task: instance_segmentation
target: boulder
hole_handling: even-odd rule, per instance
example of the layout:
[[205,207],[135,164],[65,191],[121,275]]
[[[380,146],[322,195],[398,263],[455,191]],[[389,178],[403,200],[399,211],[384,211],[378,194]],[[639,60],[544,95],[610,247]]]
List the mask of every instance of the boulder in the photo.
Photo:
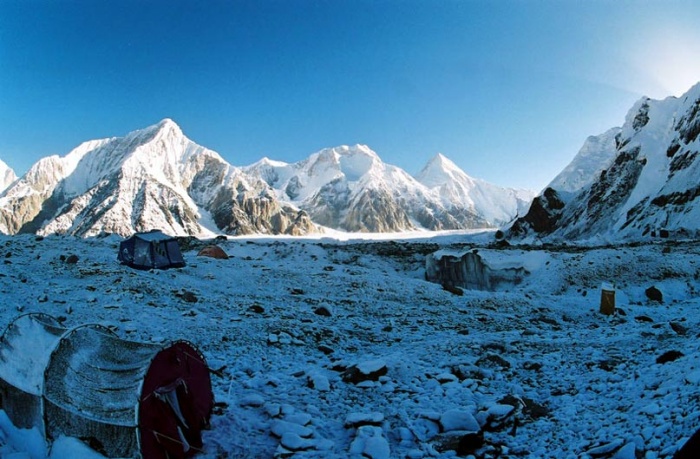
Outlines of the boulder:
[[297,434],[293,432],[286,432],[282,434],[280,440],[280,444],[285,448],[292,451],[300,451],[312,449],[315,449],[317,443],[312,439],[303,438]]
[[295,423],[287,421],[281,420],[276,420],[272,425],[271,430],[272,434],[281,439],[285,434],[294,434],[302,438],[308,438],[312,436],[313,432],[311,428]]
[[673,350],[665,352],[656,359],[656,363],[661,364],[663,364],[677,360],[679,358],[685,356],[682,352],[674,350]]
[[469,411],[457,409],[449,410],[442,414],[440,420],[440,424],[444,432],[447,432],[457,430],[462,431],[477,432],[481,430],[479,424],[472,413]]
[[373,412],[369,413],[350,413],[346,418],[344,425],[347,428],[356,428],[364,425],[368,425],[379,426],[384,420],[384,415],[379,412]]
[[331,317],[332,315],[332,311],[330,307],[331,306],[322,305],[315,309],[314,314],[326,317]]
[[352,366],[343,372],[341,376],[346,383],[358,384],[365,381],[378,381],[380,377],[385,375],[389,372],[386,364],[383,360],[377,359],[378,360],[365,361]]
[[645,290],[645,293],[648,299],[652,301],[656,301],[660,303],[663,303],[663,295],[661,291],[655,286],[651,286]]
[[476,432],[453,431],[439,435],[432,440],[435,450],[442,453],[449,451],[455,451],[457,456],[462,457],[472,455],[478,450],[484,446],[484,439],[482,431]]
[[438,422],[427,418],[422,417],[414,421],[412,425],[412,430],[417,439],[421,442],[424,442],[430,440],[440,433],[440,426]]
[[330,391],[331,387],[329,379],[324,375],[317,372],[311,371],[307,376],[307,383],[309,387],[317,390],[321,392],[326,392]]
[[517,411],[515,406],[508,404],[495,404],[488,407],[487,411],[478,413],[483,416],[485,420],[485,424],[484,429],[491,431],[493,431],[501,429],[508,425],[512,425],[515,421],[515,416]]
[[362,426],[358,428],[356,437],[350,445],[350,456],[355,455],[372,459],[389,459],[391,455],[390,447],[388,441],[384,438],[382,429],[374,426]]
[[676,322],[671,321],[670,324],[671,329],[678,334],[678,335],[683,336],[688,332],[688,328],[684,326],[677,322]]

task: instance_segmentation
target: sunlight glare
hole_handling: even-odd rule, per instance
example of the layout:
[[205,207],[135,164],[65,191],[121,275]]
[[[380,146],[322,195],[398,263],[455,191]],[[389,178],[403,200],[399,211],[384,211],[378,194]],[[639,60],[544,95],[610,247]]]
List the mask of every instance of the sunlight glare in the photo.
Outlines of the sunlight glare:
[[648,73],[648,77],[652,80],[658,91],[663,93],[646,95],[656,98],[663,98],[669,96],[680,96],[700,80],[700,38],[696,32],[685,32],[677,29],[666,33],[658,33],[643,49],[639,49],[635,61],[636,67],[642,71]]

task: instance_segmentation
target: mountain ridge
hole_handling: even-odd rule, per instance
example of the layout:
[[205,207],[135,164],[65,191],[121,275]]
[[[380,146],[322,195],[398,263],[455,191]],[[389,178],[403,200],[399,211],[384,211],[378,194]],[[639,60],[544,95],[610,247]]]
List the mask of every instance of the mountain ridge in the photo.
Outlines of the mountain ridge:
[[425,185],[438,195],[445,204],[456,201],[469,203],[477,213],[481,215],[496,226],[508,223],[516,216],[524,212],[532,199],[532,192],[528,190],[499,187],[477,178],[472,178],[465,173],[453,162],[442,154],[438,153],[430,160],[417,176],[417,180]]
[[157,228],[178,235],[210,236],[216,234],[305,234],[324,231],[323,227],[353,232],[395,232],[422,229],[438,230],[494,227],[494,223],[479,215],[474,206],[446,200],[398,167],[384,163],[379,156],[366,145],[344,146],[323,149],[296,163],[290,164],[265,158],[245,167],[232,166],[217,153],[190,140],[173,120],[166,118],[151,126],[128,133],[124,136],[86,141],[62,157],[55,155],[38,160],[25,175],[15,180],[0,194],[0,232],[7,234],[30,233],[93,236],[108,233],[127,234]]
[[[510,238],[552,240],[634,240],[660,234],[682,237],[697,235],[700,231],[700,190],[697,182],[700,172],[700,82],[681,96],[655,100],[645,97],[636,102],[626,115],[624,125],[612,136],[613,146],[610,141],[612,131],[603,134],[607,139],[597,145],[598,151],[581,151],[571,163],[583,163],[583,156],[594,153],[607,160],[601,169],[588,171],[594,179],[567,190],[566,182],[572,177],[564,171],[533,202],[527,214],[514,222],[507,230]],[[569,173],[575,170],[575,166],[568,169]]]
[[[41,234],[72,234],[82,236],[93,236],[106,233],[128,234],[158,228],[176,235],[212,235],[212,231],[201,224],[204,219],[215,221],[217,227],[246,232],[276,231],[280,233],[303,233],[311,229],[311,224],[301,218],[296,225],[290,223],[299,219],[297,212],[277,206],[269,206],[259,192],[260,184],[249,183],[239,170],[228,165],[217,153],[196,144],[184,136],[173,120],[166,119],[157,124],[120,137],[84,142],[64,157],[52,156],[39,161],[0,196],[0,231],[7,234],[34,232]],[[266,220],[258,219],[260,213],[265,214]]]

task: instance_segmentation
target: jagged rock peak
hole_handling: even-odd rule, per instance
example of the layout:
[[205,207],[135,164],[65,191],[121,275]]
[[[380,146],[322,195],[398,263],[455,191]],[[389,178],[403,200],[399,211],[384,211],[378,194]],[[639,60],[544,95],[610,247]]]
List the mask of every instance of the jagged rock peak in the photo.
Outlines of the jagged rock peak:
[[7,164],[0,160],[0,193],[14,182],[17,178],[15,173]]
[[439,165],[443,167],[449,167],[447,168],[455,167],[455,164],[448,158],[443,154],[439,152],[429,161],[428,165]]
[[498,186],[479,179],[472,178],[443,154],[437,153],[426,165],[416,177],[417,181],[427,187],[442,201],[445,206],[450,207],[457,203],[469,208],[488,221],[490,225],[500,225],[511,220],[517,215],[525,210],[534,195],[533,191],[525,190],[517,190]]
[[282,161],[272,160],[273,159],[267,157],[263,157],[260,161],[261,164],[264,164],[274,166],[285,166],[288,164]]
[[433,168],[448,172],[459,168],[454,162],[441,153],[438,153],[430,159],[428,163],[424,166],[423,170],[427,170]]
[[250,170],[262,167],[275,167],[273,168],[281,167],[285,167],[289,165],[288,163],[281,161],[274,160],[266,156],[251,165],[245,167],[244,169]]
[[[700,186],[696,185],[700,169],[700,84],[696,84],[682,96],[655,100],[645,97],[636,102],[628,112],[622,127],[597,137],[595,142],[587,142],[572,163],[534,202],[527,214],[516,221],[510,229],[511,237],[533,237],[551,240],[636,240],[662,233],[686,237],[700,234]],[[598,158],[599,164],[585,162],[590,158]],[[586,172],[576,177],[576,169],[581,169]]]
[[352,146],[343,145],[331,148],[326,148],[312,155],[308,160],[308,164],[311,166],[308,171],[310,175],[323,175],[323,170],[334,170],[342,174],[348,181],[356,181],[364,177],[373,170],[382,169],[384,164],[378,155],[366,145],[357,144]]
[[366,158],[379,163],[382,162],[378,154],[371,149],[366,145],[357,144],[352,146],[344,145],[328,148],[324,148],[315,154],[320,158],[337,162],[351,158]]
[[160,139],[173,139],[179,141],[190,141],[184,134],[179,125],[169,118],[165,118],[157,123],[143,129],[136,130],[129,133],[124,138],[134,139],[140,143],[146,143]]
[[471,178],[452,161],[441,153],[437,153],[423,168],[416,177],[418,181],[431,188],[442,185],[447,180],[459,178]]
[[614,159],[616,154],[616,139],[621,130],[619,127],[615,127],[597,136],[589,136],[585,141],[578,153],[571,162],[550,183],[548,187],[562,192],[572,193],[588,185],[594,181],[601,171],[607,168]]
[[166,133],[171,132],[178,135],[183,135],[182,130],[176,122],[169,118],[165,118],[146,129],[156,130],[156,131]]
[[108,233],[126,234],[158,227],[176,235],[247,234],[305,234],[318,231],[316,224],[347,231],[393,232],[423,228],[434,230],[490,227],[515,215],[519,199],[513,192],[480,183],[477,191],[472,190],[474,181],[441,154],[434,159],[444,174],[438,189],[430,189],[398,167],[385,163],[366,145],[342,145],[317,151],[304,160],[291,164],[264,158],[250,166],[239,168],[230,165],[216,153],[191,141],[173,120],[166,118],[155,124],[122,136],[85,142],[64,157],[55,156],[41,160],[24,176],[3,193],[4,202],[0,206],[0,232],[11,234],[28,232],[70,234],[85,236]]
[[350,145],[342,145],[334,147],[321,150],[321,152],[331,151],[339,155],[350,155],[359,153],[374,157],[379,158],[377,154],[370,148],[367,145],[361,144]]

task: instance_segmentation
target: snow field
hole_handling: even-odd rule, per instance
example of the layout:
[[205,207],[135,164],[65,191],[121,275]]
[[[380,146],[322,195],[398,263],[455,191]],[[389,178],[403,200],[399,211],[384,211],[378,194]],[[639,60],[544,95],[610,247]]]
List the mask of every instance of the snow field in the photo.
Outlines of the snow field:
[[[425,255],[439,249],[458,251],[468,248],[469,236],[455,236],[408,241],[352,241],[240,238],[221,243],[231,258],[227,261],[196,257],[197,243],[183,253],[189,266],[179,270],[137,272],[115,262],[119,238],[89,239],[26,236],[0,237],[0,289],[4,305],[0,313],[3,327],[22,312],[44,312],[63,319],[66,324],[99,323],[111,327],[120,337],[142,341],[189,339],[204,353],[212,370],[216,407],[202,457],[385,458],[455,457],[440,446],[451,433],[468,432],[476,426],[492,428],[484,433],[485,445],[474,457],[580,458],[593,456],[627,458],[636,452],[646,458],[668,458],[700,425],[698,386],[700,380],[698,294],[700,287],[699,245],[692,243],[639,245],[592,249],[556,248],[548,251],[511,248],[503,252],[481,247],[483,259],[522,258],[532,271],[521,284],[497,292],[467,291],[458,297],[423,279]],[[33,458],[99,458],[72,438],[56,442],[51,449],[18,439],[21,435],[3,420],[0,455],[23,454]],[[608,317],[598,313],[601,282],[615,284],[620,313]],[[345,381],[343,371],[354,366],[364,374],[386,369],[386,374],[356,383]],[[664,303],[649,301],[644,290],[653,285],[663,292]],[[673,349],[685,355],[661,365],[655,359]],[[61,260],[71,254],[80,256],[76,265]]]

